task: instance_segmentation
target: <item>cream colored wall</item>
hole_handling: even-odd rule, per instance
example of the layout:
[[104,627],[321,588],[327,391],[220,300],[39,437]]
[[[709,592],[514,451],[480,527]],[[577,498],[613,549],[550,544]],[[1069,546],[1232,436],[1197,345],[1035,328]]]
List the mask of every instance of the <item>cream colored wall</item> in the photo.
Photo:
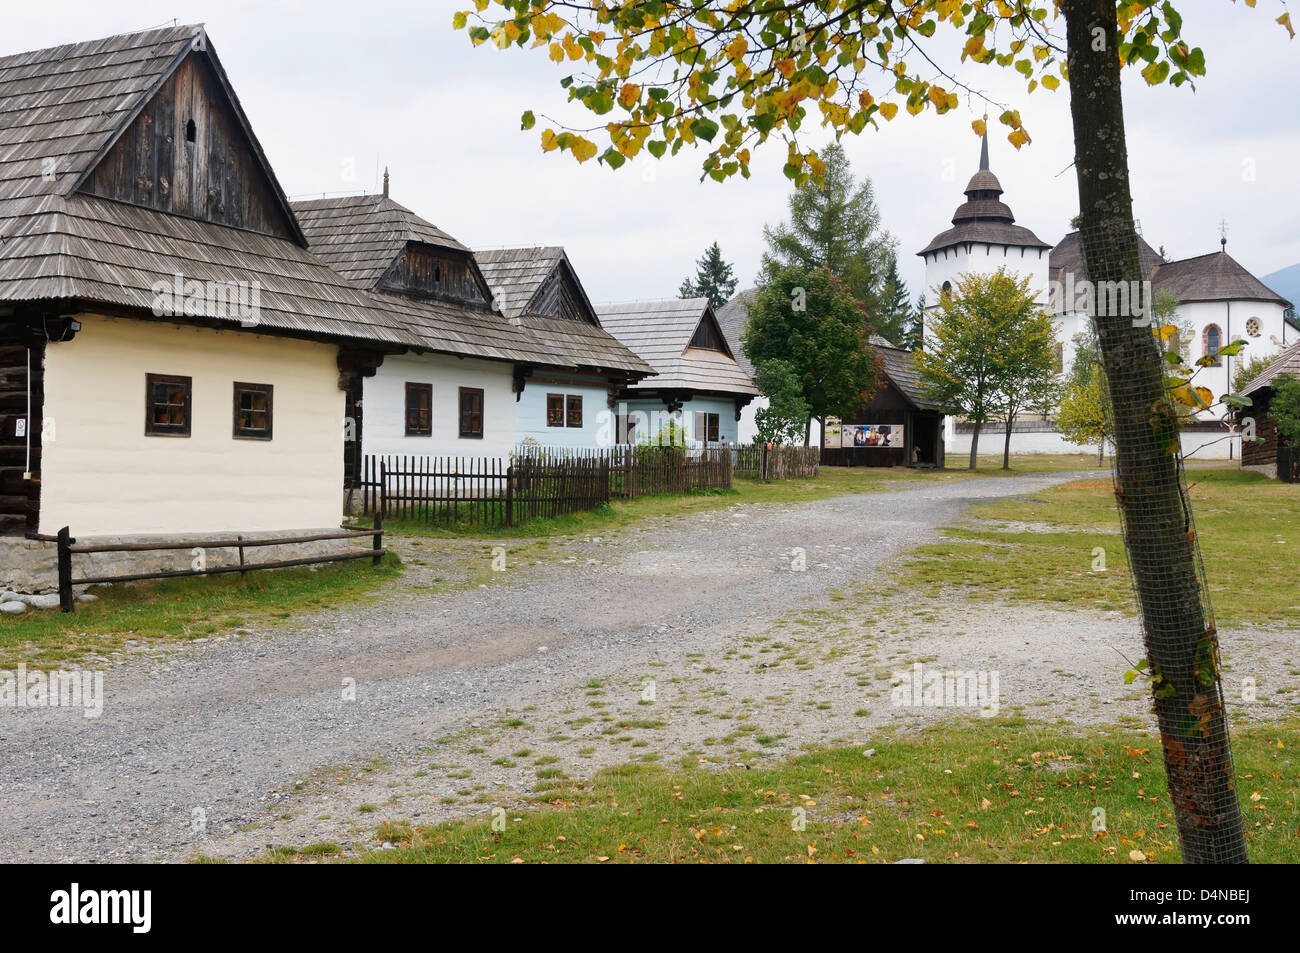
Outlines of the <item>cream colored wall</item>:
[[[238,331],[216,331],[156,322],[81,314],[82,329],[71,342],[49,344],[46,352],[45,441],[42,465],[40,532],[53,533],[66,524],[74,536],[259,531],[336,527],[342,520],[342,423],[344,399],[337,386],[336,346]],[[146,373],[190,376],[193,380],[191,437],[144,435]],[[233,382],[273,384],[273,439],[267,442],[232,438]]]

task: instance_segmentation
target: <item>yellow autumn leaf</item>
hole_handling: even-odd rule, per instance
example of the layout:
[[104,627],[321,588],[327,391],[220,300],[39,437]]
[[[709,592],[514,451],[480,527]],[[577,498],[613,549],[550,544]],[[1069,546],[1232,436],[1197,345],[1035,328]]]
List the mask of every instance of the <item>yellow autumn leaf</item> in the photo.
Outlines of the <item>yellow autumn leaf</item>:
[[890,102],[880,104],[880,111],[887,121],[892,119],[896,114],[898,109],[897,104]]
[[544,152],[549,152],[558,148],[557,135],[553,129],[547,129],[542,132],[541,141],[542,147]]
[[1289,12],[1287,12],[1278,17],[1277,22],[1282,25],[1288,32],[1290,38],[1294,39],[1295,35],[1295,31],[1291,23]]
[[1017,128],[1008,136],[1008,140],[1017,149],[1031,141],[1030,136],[1022,129]]
[[569,148],[573,155],[577,158],[580,163],[588,160],[595,156],[597,152],[597,146],[588,140],[580,136],[573,136],[570,141]]
[[748,47],[747,39],[742,34],[737,34],[733,40],[723,48],[728,57],[733,60],[738,60],[746,54]]
[[972,121],[971,125],[974,132],[977,136],[982,136],[986,134],[986,123],[984,119],[980,119]]
[[629,110],[636,104],[640,97],[640,91],[639,86],[632,84],[625,84],[620,91],[619,96],[619,103]]
[[784,78],[789,79],[793,73],[795,68],[794,60],[790,58],[784,58],[777,60],[774,64],[775,68],[781,73]]

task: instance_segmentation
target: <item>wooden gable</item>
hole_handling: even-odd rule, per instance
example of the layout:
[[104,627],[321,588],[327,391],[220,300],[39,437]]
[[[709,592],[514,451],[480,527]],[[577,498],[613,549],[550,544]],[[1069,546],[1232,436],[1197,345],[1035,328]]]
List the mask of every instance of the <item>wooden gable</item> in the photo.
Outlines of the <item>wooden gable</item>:
[[561,261],[540,287],[529,307],[530,313],[548,317],[556,317],[596,325],[600,324],[569,267]]
[[487,307],[491,299],[487,288],[468,253],[415,242],[410,242],[378,283],[377,289],[419,298],[434,298]]
[[183,59],[82,182],[81,190],[98,196],[218,224],[250,230],[303,244],[301,236],[280,190],[256,143],[250,137],[243,114],[205,51],[192,51]]
[[719,352],[735,359],[711,308],[706,308],[705,312],[692,335],[688,347]]

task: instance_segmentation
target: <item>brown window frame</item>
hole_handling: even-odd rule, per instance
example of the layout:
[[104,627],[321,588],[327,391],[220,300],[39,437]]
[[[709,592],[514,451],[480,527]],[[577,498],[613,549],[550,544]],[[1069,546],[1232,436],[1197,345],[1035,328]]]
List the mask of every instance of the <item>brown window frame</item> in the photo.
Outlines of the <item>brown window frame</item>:
[[[193,413],[192,398],[193,382],[191,376],[146,373],[145,436],[156,436],[190,437],[192,430],[192,419]],[[184,421],[180,424],[159,424],[154,421],[154,411],[157,406],[153,398],[154,389],[157,384],[178,384],[184,387],[183,410]]]
[[[566,425],[566,398],[565,394],[547,393],[545,413],[547,427],[562,428]],[[552,414],[553,404],[558,400],[558,420],[553,422]]]
[[[573,428],[580,429],[583,425],[583,412],[582,407],[583,399],[581,395],[567,395],[564,424],[566,428]],[[577,417],[575,424],[573,417],[573,411],[576,403]]]
[[[404,415],[404,436],[431,437],[433,432],[432,415],[433,410],[432,389],[432,383],[405,382]],[[427,399],[426,412],[426,425],[422,427],[412,425],[412,407],[411,398],[413,393],[423,394]]]
[[[695,431],[694,438],[703,443],[721,443],[721,413],[695,411]],[[704,436],[700,435],[701,428],[704,432]],[[701,418],[703,418],[703,429],[701,425]]]
[[[232,436],[236,439],[243,439],[269,441],[273,439],[273,385],[242,382],[233,382],[233,417]],[[260,393],[266,395],[266,426],[263,431],[241,426],[241,393]]]
[[[485,410],[484,389],[478,388],[459,387],[458,404],[459,437],[463,439],[483,439],[485,428]],[[466,411],[465,402],[466,397],[473,397],[476,396],[478,401],[478,427],[477,432],[471,429],[467,429],[467,416],[472,418],[475,413],[473,409]]]

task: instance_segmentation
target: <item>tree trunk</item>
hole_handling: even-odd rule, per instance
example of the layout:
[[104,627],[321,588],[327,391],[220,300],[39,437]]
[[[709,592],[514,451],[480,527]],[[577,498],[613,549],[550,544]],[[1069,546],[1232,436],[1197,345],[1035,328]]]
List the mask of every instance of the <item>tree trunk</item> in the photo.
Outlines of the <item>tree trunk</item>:
[[982,422],[977,421],[974,425],[974,429],[972,434],[972,438],[968,469],[974,472],[977,468],[977,456],[979,437],[982,426]]
[[812,419],[811,415],[806,421],[805,425],[804,448],[808,447],[810,444],[810,435]]
[[[1174,411],[1163,386],[1164,365],[1150,326],[1129,315],[1098,315],[1095,320],[1115,418],[1115,483],[1123,531],[1140,611],[1168,782],[1184,863],[1244,862],[1248,860],[1219,678],[1219,650],[1212,612],[1203,596],[1200,557],[1189,503],[1182,489],[1182,454],[1167,452],[1168,436],[1162,437],[1154,425],[1169,421]],[[1114,0],[1062,0],[1067,24],[1069,79],[1081,216],[1080,234],[1090,281],[1142,281],[1129,181]]]
[[1002,469],[1009,470],[1009,452],[1015,416],[1017,416],[1008,410],[1006,423]]
[[1104,440],[1099,444],[1098,453],[1098,468],[1104,466],[1104,460],[1105,442]]

